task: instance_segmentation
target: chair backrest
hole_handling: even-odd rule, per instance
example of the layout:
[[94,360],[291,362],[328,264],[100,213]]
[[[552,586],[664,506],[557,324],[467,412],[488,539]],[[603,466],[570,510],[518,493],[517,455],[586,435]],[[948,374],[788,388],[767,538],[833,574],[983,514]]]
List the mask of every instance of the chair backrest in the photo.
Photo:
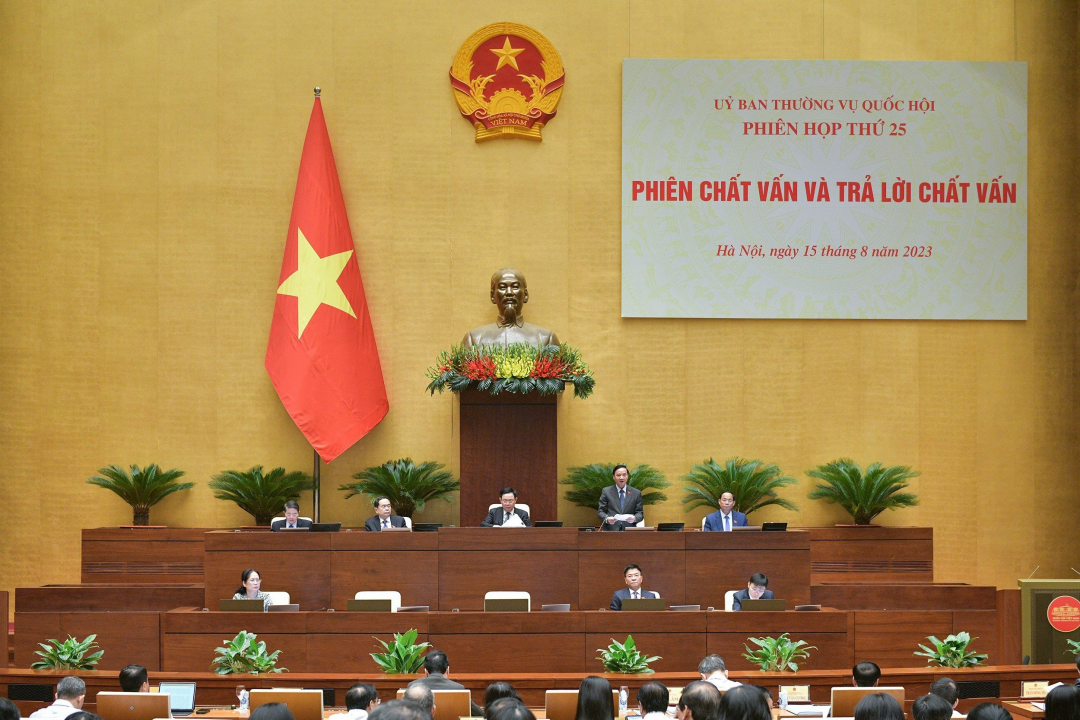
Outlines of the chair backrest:
[[280,702],[286,704],[289,710],[297,720],[322,720],[324,694],[322,690],[312,689],[278,688],[280,689],[251,689],[249,696],[249,706],[251,711],[262,705],[275,702]]
[[[579,690],[573,690],[546,690],[545,695],[545,713],[547,720],[574,720],[576,714]],[[617,717],[618,714],[619,702],[617,689],[613,689],[613,706]]]
[[[527,514],[531,516],[530,506],[526,504],[522,503],[516,503],[515,507],[522,510]],[[501,507],[501,503],[494,503],[489,505],[489,511],[493,509]]]
[[403,517],[404,522],[406,527],[411,529],[412,527],[412,520],[411,518],[406,516],[407,517]]
[[737,591],[735,590],[731,590],[724,593],[724,610],[730,613],[733,609],[734,597]]
[[[459,718],[471,716],[471,692],[466,689],[456,690],[437,690],[432,690],[435,705],[433,720],[459,720]],[[396,699],[401,699],[405,693],[405,689],[397,689]]]
[[105,720],[153,720],[157,718],[171,718],[170,699],[168,694],[133,693],[115,692],[98,692],[97,697],[97,714]]
[[707,519],[708,519],[708,515],[707,515],[702,518],[701,525],[701,529],[704,530]]
[[397,591],[360,591],[355,594],[354,599],[359,600],[384,600],[389,599],[391,602],[391,612],[397,612],[401,605],[401,594]]
[[522,599],[526,600],[528,604],[528,610],[531,611],[531,597],[530,593],[522,591],[490,591],[485,594],[485,601],[490,600],[502,600],[513,599],[517,600]]
[[843,687],[833,687],[831,693],[831,702],[832,708],[829,714],[833,717],[853,717],[856,704],[864,697],[878,693],[883,693],[893,696],[903,708],[905,700],[905,691],[903,687],[859,687],[845,686]]
[[275,591],[273,592],[266,592],[270,597],[272,605],[286,605],[290,604],[290,593],[283,591]]

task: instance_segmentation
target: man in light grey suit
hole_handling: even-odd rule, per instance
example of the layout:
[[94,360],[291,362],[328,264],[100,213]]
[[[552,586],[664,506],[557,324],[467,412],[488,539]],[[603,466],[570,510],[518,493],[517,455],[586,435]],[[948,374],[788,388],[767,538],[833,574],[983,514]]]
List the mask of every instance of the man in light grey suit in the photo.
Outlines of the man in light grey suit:
[[603,523],[602,529],[606,531],[623,530],[627,527],[635,525],[643,520],[643,499],[640,491],[628,485],[629,474],[626,465],[619,464],[614,467],[613,474],[614,484],[603,489],[598,508],[598,515]]
[[643,576],[641,568],[635,564],[630,564],[624,570],[624,577],[627,587],[616,591],[613,595],[609,608],[613,611],[622,611],[622,600],[633,599],[656,599],[660,597],[658,593],[650,591],[642,590]]

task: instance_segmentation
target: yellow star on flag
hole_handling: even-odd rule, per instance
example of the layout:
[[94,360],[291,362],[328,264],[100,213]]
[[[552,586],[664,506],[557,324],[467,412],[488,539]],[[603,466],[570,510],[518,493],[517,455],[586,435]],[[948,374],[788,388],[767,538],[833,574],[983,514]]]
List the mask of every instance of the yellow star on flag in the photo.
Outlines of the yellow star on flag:
[[511,65],[515,70],[519,69],[516,59],[517,55],[524,51],[525,48],[516,49],[512,48],[507,35],[502,49],[491,49],[490,51],[496,55],[499,59],[496,72],[507,64]]
[[338,309],[355,318],[355,313],[348,299],[338,284],[338,279],[352,255],[352,250],[323,257],[319,256],[309,243],[301,230],[297,227],[298,239],[297,243],[298,269],[279,286],[277,293],[296,297],[298,301],[298,336],[302,336],[306,327],[319,307],[324,304]]

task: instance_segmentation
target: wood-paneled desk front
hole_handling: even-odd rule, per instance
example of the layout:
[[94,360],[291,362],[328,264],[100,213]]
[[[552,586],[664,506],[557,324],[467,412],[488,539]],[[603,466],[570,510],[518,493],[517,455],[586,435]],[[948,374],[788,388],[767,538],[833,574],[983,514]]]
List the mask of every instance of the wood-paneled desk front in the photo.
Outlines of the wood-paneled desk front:
[[615,590],[624,586],[622,571],[631,562],[644,568],[646,589],[656,590],[670,603],[722,607],[725,591],[743,588],[752,572],[765,572],[775,593],[792,605],[810,602],[810,533],[795,531],[776,533],[627,532],[623,533],[578,532],[577,528],[443,528],[437,533],[281,533],[218,531],[205,534],[205,607],[216,608],[218,599],[232,596],[246,567],[260,570],[264,590],[287,591],[302,610],[342,609],[358,590],[399,590],[405,605],[427,605],[433,610],[483,610],[484,593],[491,590],[528,591],[535,607],[549,603],[569,603],[573,609],[606,609]]

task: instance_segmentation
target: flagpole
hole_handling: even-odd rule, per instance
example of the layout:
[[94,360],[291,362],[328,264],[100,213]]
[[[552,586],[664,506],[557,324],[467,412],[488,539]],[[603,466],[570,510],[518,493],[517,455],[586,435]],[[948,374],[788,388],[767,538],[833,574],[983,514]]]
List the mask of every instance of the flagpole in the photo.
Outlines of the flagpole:
[[320,457],[317,450],[313,449],[314,457],[313,484],[314,484],[313,493],[313,523],[320,523]]

